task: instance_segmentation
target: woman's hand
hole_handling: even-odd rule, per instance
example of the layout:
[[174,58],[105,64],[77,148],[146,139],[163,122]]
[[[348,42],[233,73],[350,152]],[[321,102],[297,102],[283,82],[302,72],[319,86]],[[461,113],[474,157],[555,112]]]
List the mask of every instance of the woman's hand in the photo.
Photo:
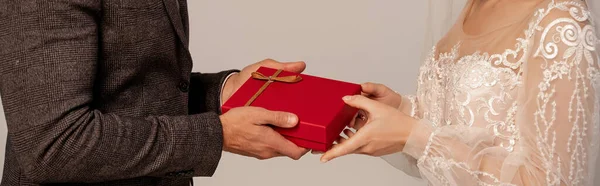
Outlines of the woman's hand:
[[382,156],[402,151],[413,125],[418,121],[404,114],[395,108],[378,101],[362,96],[348,96],[343,99],[349,105],[365,111],[367,116],[365,125],[354,134],[349,130],[344,131],[349,139],[341,138],[335,146],[320,157],[322,162],[326,162],[338,157],[349,154],[363,154],[373,156]]
[[[362,95],[367,97],[372,100],[379,102],[394,108],[398,108],[402,103],[402,96],[386,86],[381,84],[373,83],[365,83],[361,85],[362,89]],[[366,114],[364,110],[360,110],[358,114],[357,118],[350,123],[349,127],[359,130],[365,123],[367,121],[364,119]]]
[[365,83],[361,85],[362,89],[363,95],[373,100],[383,103],[392,107],[396,108],[400,107],[400,104],[402,104],[402,96],[384,85],[376,83]]
[[385,104],[394,108],[398,108],[401,104],[402,103],[402,99],[401,95],[397,93],[388,87],[384,85],[375,83],[365,83],[361,85],[363,95],[371,99]]
[[[402,96],[386,86],[381,84],[373,83],[365,83],[361,84],[362,95],[370,99],[384,104],[394,108],[398,108],[402,102]],[[357,116],[349,123],[348,127],[358,130],[367,122],[366,117],[367,119],[367,113],[363,110],[359,110]],[[317,151],[311,151],[312,154],[322,154],[325,152]],[[340,141],[346,139],[340,136],[336,143],[340,143]],[[343,132],[347,135],[353,132],[349,131],[351,130],[347,130]]]

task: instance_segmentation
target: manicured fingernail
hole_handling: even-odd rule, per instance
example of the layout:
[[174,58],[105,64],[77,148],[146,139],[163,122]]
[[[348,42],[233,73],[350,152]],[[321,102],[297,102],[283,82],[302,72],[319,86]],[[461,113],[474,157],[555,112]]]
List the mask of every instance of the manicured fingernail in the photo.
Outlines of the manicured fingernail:
[[321,163],[326,163],[328,161],[325,159],[321,159]]
[[298,120],[298,118],[294,115],[288,115],[288,122],[290,125],[294,125],[297,124]]
[[352,96],[345,96],[344,95],[343,100],[347,101],[352,99]]

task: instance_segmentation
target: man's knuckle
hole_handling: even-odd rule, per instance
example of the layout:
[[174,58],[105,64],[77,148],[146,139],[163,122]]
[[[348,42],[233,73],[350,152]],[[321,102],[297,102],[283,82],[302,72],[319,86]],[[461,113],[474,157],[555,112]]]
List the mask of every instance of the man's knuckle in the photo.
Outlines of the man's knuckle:
[[299,160],[301,157],[301,155],[297,154],[299,155],[295,155],[291,158],[294,160]]
[[273,153],[269,152],[263,152],[258,156],[263,159],[268,159],[273,157]]
[[266,160],[267,158],[261,155],[259,155],[255,157],[257,158],[255,159],[262,160]]

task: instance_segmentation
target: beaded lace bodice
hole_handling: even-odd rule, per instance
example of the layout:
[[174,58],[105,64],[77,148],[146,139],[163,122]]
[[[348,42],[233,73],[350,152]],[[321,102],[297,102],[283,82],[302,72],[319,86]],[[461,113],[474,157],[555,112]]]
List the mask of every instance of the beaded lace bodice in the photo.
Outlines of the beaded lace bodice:
[[414,128],[403,152],[415,158],[420,175],[432,185],[590,185],[593,178],[595,161],[598,156],[600,113],[600,76],[597,46],[598,42],[590,18],[590,13],[582,1],[548,0],[540,5],[535,12],[525,17],[522,22],[516,22],[486,35],[472,36],[462,33],[462,24],[457,24],[433,50],[420,68],[417,93],[413,96],[406,96],[400,109],[420,120],[419,125]]
[[485,128],[499,138],[498,144],[509,151],[513,150],[515,142],[518,138],[514,120],[517,108],[515,99],[517,95],[517,86],[520,81],[519,76],[511,68],[494,66],[491,55],[483,53],[476,53],[458,58],[459,43],[450,52],[441,53],[439,59],[431,58],[420,68],[419,91],[421,117],[428,119],[434,127],[449,125],[458,125]]

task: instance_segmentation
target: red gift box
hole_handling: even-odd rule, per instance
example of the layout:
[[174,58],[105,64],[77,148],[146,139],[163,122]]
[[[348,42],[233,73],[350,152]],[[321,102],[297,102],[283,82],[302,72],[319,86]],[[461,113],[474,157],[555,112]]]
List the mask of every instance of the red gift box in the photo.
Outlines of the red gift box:
[[343,130],[352,120],[357,113],[358,109],[349,106],[343,102],[342,98],[347,95],[357,95],[361,93],[361,85],[303,74],[294,73],[265,67],[261,67],[240,87],[222,107],[223,113],[227,113],[230,109],[247,105],[264,108],[269,110],[290,112],[297,115],[299,119],[299,123],[296,127],[290,128],[284,128],[274,127],[275,130],[281,134],[287,139],[301,147],[321,151],[326,151],[330,148]]

